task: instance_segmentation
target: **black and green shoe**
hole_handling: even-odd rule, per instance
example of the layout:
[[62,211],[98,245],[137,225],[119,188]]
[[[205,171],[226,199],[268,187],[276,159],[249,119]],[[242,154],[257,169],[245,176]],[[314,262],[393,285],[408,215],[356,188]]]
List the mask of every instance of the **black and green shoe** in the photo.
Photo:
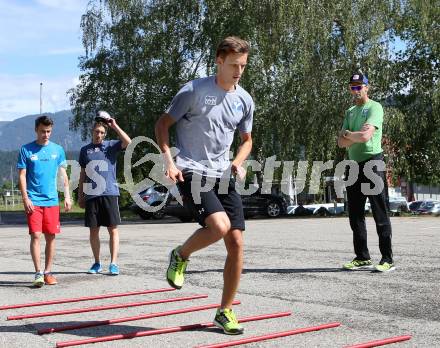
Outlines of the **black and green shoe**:
[[214,324],[221,329],[222,329],[225,334],[232,335],[236,335],[243,334],[244,330],[242,326],[238,322],[236,318],[235,314],[232,309],[224,308],[226,309],[218,309],[215,316],[214,320]]
[[372,261],[370,260],[359,260],[355,259],[343,265],[343,268],[347,270],[352,270],[367,269],[371,269],[372,267]]
[[170,254],[169,264],[166,275],[167,280],[170,285],[176,289],[181,289],[183,285],[184,281],[184,275],[187,265],[189,261],[188,260],[184,260],[179,256],[178,251],[179,247],[172,250]]
[[382,262],[382,261],[377,265],[375,267],[376,271],[381,272],[389,272],[395,270],[395,268],[394,263]]

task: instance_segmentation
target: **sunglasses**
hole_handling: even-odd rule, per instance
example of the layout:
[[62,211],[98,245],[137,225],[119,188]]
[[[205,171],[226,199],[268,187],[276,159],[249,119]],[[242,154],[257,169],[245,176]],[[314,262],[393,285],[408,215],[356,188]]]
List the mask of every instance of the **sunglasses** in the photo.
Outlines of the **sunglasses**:
[[364,85],[351,85],[350,88],[352,91],[358,91],[362,90],[363,86]]

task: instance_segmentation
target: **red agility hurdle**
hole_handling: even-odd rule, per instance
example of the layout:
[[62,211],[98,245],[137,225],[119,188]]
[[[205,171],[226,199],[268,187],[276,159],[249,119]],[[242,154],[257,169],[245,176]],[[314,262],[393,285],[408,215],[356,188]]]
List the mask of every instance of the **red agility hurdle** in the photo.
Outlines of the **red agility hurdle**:
[[275,333],[268,334],[259,336],[255,336],[247,338],[232,341],[213,344],[207,345],[199,346],[196,348],[220,348],[233,346],[245,344],[255,342],[282,337],[304,333],[308,332],[315,331],[337,327],[341,325],[338,321],[334,323],[324,324],[322,325],[297,329]]
[[399,336],[373,341],[358,344],[347,346],[343,347],[345,348],[367,348],[381,346],[399,342],[409,340],[413,337],[409,335],[402,335],[404,336]]
[[152,300],[148,301],[131,303],[123,304],[112,305],[93,307],[80,308],[74,309],[64,310],[49,312],[44,312],[29,314],[22,315],[12,316],[7,317],[7,320],[18,320],[32,318],[51,316],[72,314],[88,312],[114,309],[141,306],[172,302],[192,300],[195,299],[207,298],[209,295],[192,295],[194,296],[180,297],[168,299]]
[[[80,340],[76,340],[60,342],[56,342],[56,347],[66,347],[92,343],[103,342],[124,339],[131,339],[137,337],[141,337],[162,334],[200,329],[213,327],[215,323],[209,322],[207,323],[203,323],[180,326],[142,331],[137,331],[129,333],[112,335]],[[291,315],[291,312],[278,312],[280,313],[275,313],[246,317],[239,319],[239,323],[282,317]]]
[[[130,317],[118,318],[106,320],[84,323],[80,324],[48,328],[37,330],[38,334],[44,334],[84,328],[91,327],[106,325],[131,321],[146,319],[157,317],[166,316],[185,313],[205,310],[220,307],[220,304],[209,304],[206,305],[191,307],[180,309],[161,312],[152,313]],[[240,304],[240,301],[234,301],[232,305],[236,305]]]
[[75,302],[94,300],[110,298],[117,297],[121,297],[139,295],[155,293],[162,292],[174,291],[174,288],[163,288],[161,289],[157,289],[138,291],[122,293],[105,294],[101,295],[73,298],[60,299],[54,300],[37,302],[11,305],[0,306],[0,310],[14,309],[19,308],[27,307],[48,305]]

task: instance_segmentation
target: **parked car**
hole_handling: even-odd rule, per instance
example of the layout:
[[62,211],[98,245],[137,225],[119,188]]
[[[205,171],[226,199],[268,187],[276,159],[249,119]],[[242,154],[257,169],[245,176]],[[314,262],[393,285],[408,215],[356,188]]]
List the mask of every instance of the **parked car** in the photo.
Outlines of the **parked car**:
[[[389,197],[389,208],[391,213],[394,214],[399,214],[402,212],[410,212],[409,208],[408,203],[405,197],[401,196],[392,196],[394,197]],[[372,212],[371,207],[369,200],[368,199],[365,206],[365,210],[371,213]]]
[[[245,218],[247,218],[259,215],[263,215],[274,218],[287,214],[287,202],[284,197],[273,194],[262,194],[258,191],[252,195],[242,196],[243,207]],[[183,222],[189,222],[193,220],[192,212],[181,205],[174,199],[171,199],[164,208],[164,214],[176,217]]]
[[258,215],[265,215],[271,218],[275,218],[287,214],[287,202],[285,198],[281,196],[273,194],[262,194],[259,189],[257,192],[251,195],[242,196],[243,208],[245,217],[250,217]]
[[311,208],[300,204],[301,205],[296,206],[292,213],[295,216],[309,216],[314,214],[315,208]]
[[389,197],[389,201],[390,211],[394,213],[406,212],[410,212],[409,211],[408,203],[405,197],[401,196],[396,196],[394,197]]
[[[162,204],[164,200],[168,200],[170,196],[166,187],[159,184],[154,184],[154,185],[139,193],[140,196],[145,203],[153,207]],[[137,214],[143,219],[161,219],[165,216],[164,208],[154,212],[150,212],[145,210],[140,207],[134,202],[130,207],[133,212]]]
[[335,203],[317,203],[319,204],[301,205],[303,204],[295,205],[291,205],[287,207],[289,215],[298,216],[308,216],[312,215],[319,216],[324,216],[339,215],[344,213],[344,203],[337,203],[335,208]]
[[424,214],[422,215],[429,214],[436,215],[440,215],[440,202],[434,201],[426,201],[424,202],[423,202],[417,211],[418,214]]
[[408,209],[409,207],[410,212],[415,213],[425,201],[423,200],[415,200],[417,201],[413,201],[408,204]]

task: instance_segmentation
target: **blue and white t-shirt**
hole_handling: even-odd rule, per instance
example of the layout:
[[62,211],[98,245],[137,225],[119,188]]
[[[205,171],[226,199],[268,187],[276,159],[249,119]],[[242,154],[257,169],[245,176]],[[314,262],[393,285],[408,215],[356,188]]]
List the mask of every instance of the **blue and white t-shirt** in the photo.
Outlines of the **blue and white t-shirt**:
[[176,120],[177,147],[180,151],[177,156],[176,165],[181,169],[199,173],[211,177],[221,177],[223,172],[230,166],[229,150],[234,138],[234,133],[237,128],[242,133],[250,133],[252,129],[254,106],[253,99],[244,89],[237,85],[234,91],[226,91],[217,85],[215,76],[212,76],[191,81],[184,85],[174,98],[166,113]]
[[86,200],[100,196],[119,196],[119,190],[116,175],[116,165],[118,152],[122,150],[122,142],[119,140],[107,140],[109,141],[104,141],[100,144],[95,144],[91,143],[81,148],[79,159],[79,163],[81,167],[86,169],[86,176],[83,189]]
[[27,193],[29,198],[35,206],[55,206],[59,204],[57,189],[57,173],[60,166],[67,167],[64,149],[60,145],[50,142],[46,145],[39,145],[34,141],[21,147],[18,157],[17,166],[18,169],[26,169],[26,175]]

